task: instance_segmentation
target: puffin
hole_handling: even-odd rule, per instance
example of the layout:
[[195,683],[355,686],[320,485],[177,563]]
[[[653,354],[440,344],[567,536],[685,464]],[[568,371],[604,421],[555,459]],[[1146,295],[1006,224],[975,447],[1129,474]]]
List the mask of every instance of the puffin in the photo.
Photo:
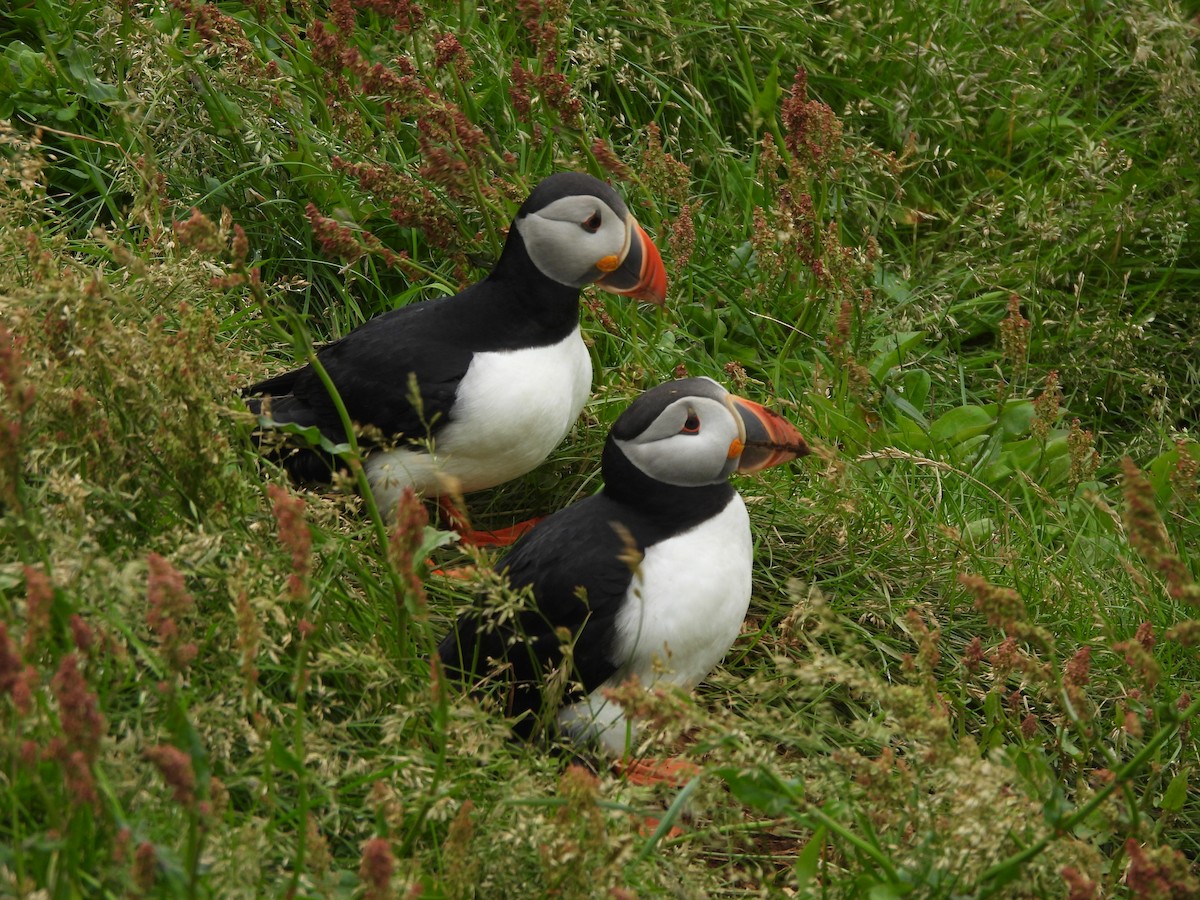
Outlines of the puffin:
[[[407,487],[424,496],[457,495],[492,487],[525,474],[540,464],[565,437],[590,395],[592,363],[580,332],[580,292],[585,285],[663,306],[667,280],[660,253],[614,188],[587,174],[564,172],[540,180],[516,213],[500,257],[486,277],[457,294],[398,308],[376,316],[316,353],[356,426],[367,480],[380,510],[390,518]],[[258,442],[277,425],[315,426],[330,442],[346,442],[345,430],[328,390],[310,364],[258,382],[245,390],[251,412],[259,417]],[[297,482],[328,483],[339,465],[331,455],[310,446],[286,445],[270,452]]]
[[498,696],[520,739],[556,730],[573,745],[593,748],[618,758],[629,756],[637,740],[636,729],[604,692],[635,676],[644,687],[667,683],[690,691],[719,663],[739,633],[751,596],[752,540],[746,505],[729,480],[731,474],[757,472],[806,455],[810,449],[797,429],[783,417],[703,376],[662,383],[636,398],[613,424],[602,452],[602,490],[543,519],[515,543],[494,567],[515,592],[528,594],[528,603],[514,612],[512,604],[480,601],[462,614],[436,649],[446,672],[478,693]]

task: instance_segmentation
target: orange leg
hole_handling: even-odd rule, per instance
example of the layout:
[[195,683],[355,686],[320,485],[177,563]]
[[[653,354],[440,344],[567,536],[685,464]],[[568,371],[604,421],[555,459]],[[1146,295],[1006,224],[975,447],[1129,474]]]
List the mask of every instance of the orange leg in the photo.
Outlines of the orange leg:
[[[627,759],[613,764],[613,768],[618,774],[622,774],[629,783],[644,786],[665,785],[677,789],[682,788],[701,771],[695,763],[679,758],[649,759]],[[645,837],[651,837],[659,828],[661,819],[651,816],[642,816],[638,831]],[[663,837],[671,838],[678,837],[685,832],[680,826],[672,825]]]
[[540,517],[519,522],[507,527],[490,531],[477,531],[472,528],[466,513],[448,495],[441,495],[438,502],[444,521],[459,533],[462,543],[477,547],[500,547],[509,546],[531,529],[539,521]]
[[700,768],[695,764],[687,760],[679,758],[649,759],[644,758],[625,760],[614,764],[614,769],[621,774],[631,783],[643,786],[662,784],[677,788],[683,787],[690,779],[700,773]]

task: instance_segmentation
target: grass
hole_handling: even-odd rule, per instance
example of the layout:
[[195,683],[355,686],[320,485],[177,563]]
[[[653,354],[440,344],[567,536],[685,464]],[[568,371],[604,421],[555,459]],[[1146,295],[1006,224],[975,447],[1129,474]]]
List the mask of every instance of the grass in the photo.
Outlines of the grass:
[[[0,893],[56,896],[774,896],[1193,896],[1200,880],[1197,464],[1200,84],[1194,3],[827,3],[801,12],[778,0],[465,4],[361,3],[128,4],[23,0],[0,17],[0,591]],[[595,490],[603,433],[631,397],[684,367],[784,409],[819,449],[806,463],[739,482],[756,531],[755,593],[742,637],[694,697],[655,696],[643,702],[657,752],[678,751],[700,767],[684,787],[648,789],[567,764],[570,754],[509,742],[504,721],[442,682],[427,660],[448,621],[481,587],[426,571],[464,560],[417,512],[392,530],[351,493],[307,494],[257,458],[237,391],[387,308],[455,290],[487,270],[516,204],[541,176],[565,168],[611,177],[665,254],[672,284],[666,315],[588,294],[585,326],[598,378],[584,419],[543,468],[470,501],[485,527],[560,507]]]

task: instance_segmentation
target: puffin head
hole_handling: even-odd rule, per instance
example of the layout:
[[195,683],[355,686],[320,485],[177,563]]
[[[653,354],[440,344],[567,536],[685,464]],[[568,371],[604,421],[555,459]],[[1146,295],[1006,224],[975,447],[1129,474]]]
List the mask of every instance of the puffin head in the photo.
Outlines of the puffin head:
[[607,291],[661,304],[666,300],[666,274],[659,251],[629,211],[624,202],[614,189],[597,179],[583,173],[559,173],[546,178],[538,184],[517,213],[514,226],[535,266],[550,279],[577,289],[593,282]]
[[724,482],[733,472],[754,472],[804,456],[810,452],[805,440],[789,421],[760,405],[732,394],[711,378],[693,377],[661,384],[638,397],[617,420],[610,433],[610,439],[632,466],[654,481],[680,487],[697,487]]

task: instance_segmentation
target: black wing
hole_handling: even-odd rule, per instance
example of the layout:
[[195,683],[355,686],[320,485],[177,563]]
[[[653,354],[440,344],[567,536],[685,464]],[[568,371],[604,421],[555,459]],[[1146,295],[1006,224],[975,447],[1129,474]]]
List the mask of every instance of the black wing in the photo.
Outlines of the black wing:
[[[468,313],[460,308],[460,296],[406,306],[378,316],[318,352],[318,357],[343,401],[353,423],[378,429],[387,440],[402,436],[416,440],[431,436],[450,419],[458,385],[468,369],[474,350],[462,339],[461,324]],[[268,397],[270,417],[277,422],[317,427],[328,439],[339,443],[347,440],[338,412],[323,383],[310,365],[256,383],[245,392],[262,397],[249,400],[251,411],[259,413]],[[285,456],[284,463],[295,476],[310,480],[327,480],[333,462],[322,454],[305,451]]]
[[[572,648],[569,681],[581,683],[583,693],[591,692],[618,671],[619,663],[612,658],[613,624],[632,581],[637,555],[645,551],[635,534],[640,531],[627,508],[600,494],[568,507],[541,522],[497,564],[497,571],[506,574],[513,589],[530,588],[534,607],[502,621],[494,609],[478,609],[462,615],[438,648],[439,655],[450,673],[475,684],[491,672],[504,687],[506,713],[515,717],[528,712],[514,727],[524,737],[536,727],[543,711],[543,689],[549,676],[562,665],[564,643]],[[546,698],[552,708],[580,694],[568,690],[566,696]]]

